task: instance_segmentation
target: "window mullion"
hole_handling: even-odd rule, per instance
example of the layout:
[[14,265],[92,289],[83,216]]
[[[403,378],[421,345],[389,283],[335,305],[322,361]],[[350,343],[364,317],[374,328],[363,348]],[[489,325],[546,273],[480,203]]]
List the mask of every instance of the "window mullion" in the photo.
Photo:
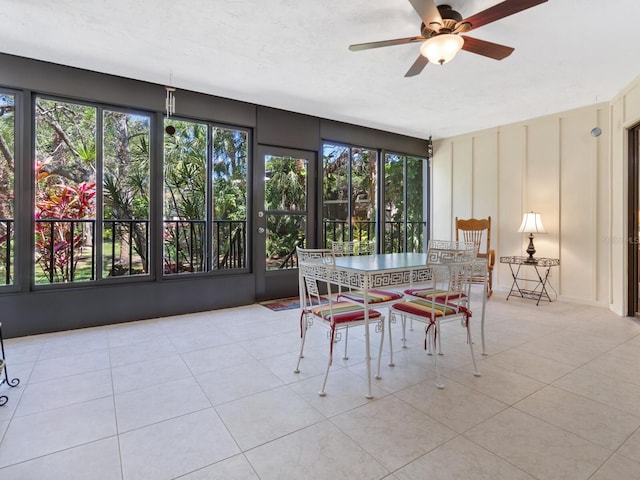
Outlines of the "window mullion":
[[104,164],[103,157],[104,153],[103,142],[104,133],[103,129],[104,125],[103,119],[104,111],[103,107],[98,107],[96,111],[96,174],[95,183],[96,181],[95,213],[95,223],[93,243],[95,261],[96,261],[93,274],[97,280],[102,279],[103,275],[102,268],[97,267],[103,265],[104,218],[104,185],[103,187],[104,174],[103,170]]
[[206,244],[206,270],[211,271],[218,268],[214,264],[215,259],[214,252],[215,247],[214,242],[214,223],[216,219],[214,217],[215,211],[214,206],[213,175],[214,149],[213,147],[215,126],[209,125],[207,132],[207,146],[206,153],[207,157],[206,162],[206,195],[206,222],[205,226]]

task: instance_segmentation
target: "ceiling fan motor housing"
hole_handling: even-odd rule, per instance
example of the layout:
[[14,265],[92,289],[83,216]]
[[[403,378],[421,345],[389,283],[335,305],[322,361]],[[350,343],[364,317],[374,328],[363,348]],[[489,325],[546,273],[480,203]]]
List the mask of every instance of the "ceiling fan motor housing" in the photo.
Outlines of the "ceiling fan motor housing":
[[439,5],[437,8],[443,20],[452,20],[456,23],[462,21],[462,16],[449,5]]
[[[442,22],[431,22],[429,25],[421,24],[421,34],[427,38],[441,34],[446,34],[454,32],[456,33],[460,30],[459,25],[462,20],[462,16],[458,11],[453,10],[451,6],[446,4],[437,6]],[[468,28],[464,28],[466,31]]]

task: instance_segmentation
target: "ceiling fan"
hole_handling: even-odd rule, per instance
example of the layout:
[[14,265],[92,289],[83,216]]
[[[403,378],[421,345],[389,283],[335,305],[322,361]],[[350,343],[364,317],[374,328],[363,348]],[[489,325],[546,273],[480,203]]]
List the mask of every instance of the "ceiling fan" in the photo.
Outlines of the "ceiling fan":
[[421,34],[417,36],[381,41],[349,45],[349,50],[356,51],[415,42],[422,42],[420,49],[421,53],[404,77],[411,77],[419,74],[429,62],[443,64],[451,60],[460,49],[498,60],[504,59],[513,52],[514,48],[478,39],[461,34],[493,22],[548,1],[549,0],[506,0],[465,19],[449,5],[441,5],[437,6],[433,0],[408,0],[422,20],[420,30]]

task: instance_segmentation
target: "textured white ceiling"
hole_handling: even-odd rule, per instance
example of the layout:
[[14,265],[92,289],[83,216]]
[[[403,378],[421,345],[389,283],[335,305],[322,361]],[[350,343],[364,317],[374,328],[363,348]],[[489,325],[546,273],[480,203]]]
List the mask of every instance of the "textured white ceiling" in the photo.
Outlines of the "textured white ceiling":
[[[640,3],[636,0],[553,0],[470,32],[471,36],[515,47],[515,53],[501,62],[462,51],[450,64],[428,65],[420,76],[404,79],[404,74],[419,54],[419,43],[355,52],[348,51],[349,44],[419,35],[420,18],[406,0],[0,0],[0,52],[8,53],[191,90],[419,137],[441,138],[531,118],[609,100],[639,74],[640,44]],[[464,18],[495,4],[500,0],[448,0]]]

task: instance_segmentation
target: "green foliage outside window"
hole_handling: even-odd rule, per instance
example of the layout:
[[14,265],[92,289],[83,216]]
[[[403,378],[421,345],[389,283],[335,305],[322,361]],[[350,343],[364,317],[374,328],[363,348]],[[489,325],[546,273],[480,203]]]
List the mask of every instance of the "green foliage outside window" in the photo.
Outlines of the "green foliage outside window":
[[13,96],[0,94],[0,285],[13,283],[14,255],[14,191],[15,123],[15,100]]

